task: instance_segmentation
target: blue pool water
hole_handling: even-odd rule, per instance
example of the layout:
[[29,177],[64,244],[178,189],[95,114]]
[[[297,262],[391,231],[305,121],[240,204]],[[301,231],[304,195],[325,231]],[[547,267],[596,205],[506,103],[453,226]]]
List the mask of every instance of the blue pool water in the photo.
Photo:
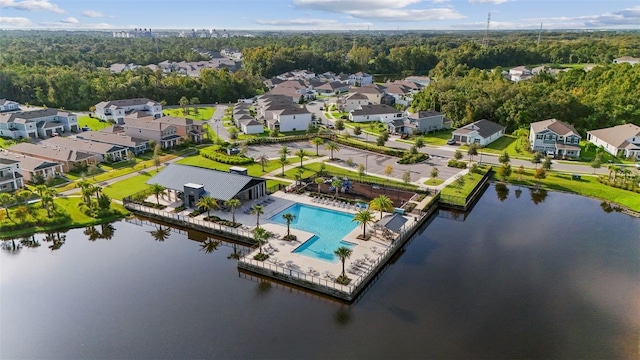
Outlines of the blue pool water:
[[270,218],[271,222],[286,225],[286,221],[281,217],[284,213],[292,213],[296,218],[291,222],[290,227],[315,234],[316,235],[293,251],[313,258],[332,262],[337,262],[338,258],[334,255],[334,251],[341,246],[353,247],[353,244],[342,240],[346,235],[357,227],[358,223],[352,221],[353,215],[346,213],[298,203],[282,211]]

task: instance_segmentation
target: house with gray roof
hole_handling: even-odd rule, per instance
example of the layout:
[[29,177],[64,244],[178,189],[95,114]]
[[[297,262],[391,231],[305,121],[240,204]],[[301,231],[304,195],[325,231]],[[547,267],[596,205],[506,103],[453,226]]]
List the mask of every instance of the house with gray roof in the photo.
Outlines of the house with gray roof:
[[452,132],[453,139],[457,142],[460,142],[468,144],[475,143],[481,146],[485,146],[502,137],[504,134],[505,127],[485,119],[482,119],[462,127]]
[[336,81],[331,81],[333,82],[328,82],[318,86],[315,86],[314,89],[320,94],[334,94],[336,95],[345,92],[349,91],[349,85],[342,82]]
[[20,154],[45,160],[57,163],[61,166],[63,171],[67,172],[79,166],[86,166],[98,163],[97,156],[94,154],[60,146],[43,144],[19,143],[10,148],[9,153]]
[[147,116],[151,116],[154,118],[158,118],[162,116],[162,105],[156,101],[150,100],[147,98],[137,98],[133,99],[126,99],[107,101],[101,102],[95,105],[95,116],[104,121],[110,121],[119,124],[123,124],[126,116],[137,110],[147,113]]
[[0,99],[0,112],[15,111],[19,110],[19,103],[10,100],[4,99]]
[[404,118],[402,112],[391,106],[384,104],[370,104],[366,105],[362,105],[356,109],[352,110],[349,114],[349,120],[355,122],[364,122],[379,121],[386,122],[386,120],[400,119]]
[[628,158],[640,158],[640,127],[633,124],[625,124],[607,128],[587,131],[587,140],[597,146],[601,146],[609,153],[615,156],[622,156]]
[[126,159],[127,155],[127,148],[117,145],[92,141],[85,139],[80,139],[74,136],[70,137],[55,137],[41,141],[40,144],[49,146],[54,149],[60,148],[78,151],[93,154],[96,158],[98,162],[114,162]]
[[369,105],[369,98],[364,94],[357,92],[352,92],[340,98],[338,98],[337,102],[338,108],[345,112],[350,112],[354,110],[363,105]]
[[223,202],[235,198],[245,201],[257,199],[267,195],[266,183],[266,179],[259,178],[237,173],[221,171],[179,164],[170,164],[146,182],[148,184],[159,184],[170,190],[175,191],[183,200],[186,207],[193,208],[200,198],[207,195],[220,202]]
[[445,118],[443,114],[437,111],[433,110],[422,110],[412,113],[408,113],[407,116],[409,122],[415,125],[416,130],[422,133],[426,133],[433,132],[445,129],[450,129],[452,125],[451,120]]
[[11,192],[21,188],[24,186],[23,178],[20,169],[20,161],[13,159],[4,157],[0,157],[0,193],[5,192]]
[[101,143],[120,146],[123,147],[137,155],[143,153],[149,149],[149,140],[145,139],[137,138],[132,137],[121,132],[119,133],[96,131],[85,131],[87,132],[82,132],[76,135],[76,138]]
[[20,163],[20,169],[24,182],[32,182],[39,178],[43,180],[54,177],[63,173],[62,166],[56,162],[46,160],[6,151],[0,153],[0,158],[17,161]]
[[537,152],[541,152],[546,155],[563,158],[567,157],[572,158],[579,158],[581,149],[579,144],[581,139],[580,135],[573,126],[565,122],[555,119],[549,119],[536,122],[530,124],[530,129],[529,140],[532,151]]
[[68,132],[77,132],[79,129],[77,115],[72,113],[52,108],[46,108],[37,110],[6,113],[0,115],[0,136],[12,138],[45,138]]

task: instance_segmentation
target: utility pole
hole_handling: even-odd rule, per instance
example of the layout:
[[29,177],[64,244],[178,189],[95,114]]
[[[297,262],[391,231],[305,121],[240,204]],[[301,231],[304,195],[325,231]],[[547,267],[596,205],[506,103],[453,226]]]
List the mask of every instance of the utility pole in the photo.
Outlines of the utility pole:
[[491,13],[489,12],[488,14],[486,30],[485,31],[483,42],[483,46],[487,47],[489,44],[489,40],[488,38],[490,25]]
[[543,25],[541,22],[537,41],[537,46],[539,46],[540,41],[541,37],[542,25]]

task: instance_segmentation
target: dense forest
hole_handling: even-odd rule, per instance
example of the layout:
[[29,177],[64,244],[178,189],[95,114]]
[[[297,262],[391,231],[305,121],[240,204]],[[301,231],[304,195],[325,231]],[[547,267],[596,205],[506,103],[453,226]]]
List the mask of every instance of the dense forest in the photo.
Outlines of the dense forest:
[[[622,56],[640,57],[640,34],[632,32],[543,32],[540,43],[536,32],[493,32],[488,46],[481,46],[482,32],[370,34],[365,32],[320,34],[279,34],[268,36],[212,39],[163,37],[131,39],[114,38],[98,33],[37,32],[0,32],[0,96],[21,102],[83,111],[101,100],[134,97],[148,97],[176,105],[182,96],[199,98],[202,103],[226,102],[265,91],[259,76],[269,77],[293,69],[308,69],[319,73],[327,71],[340,72],[366,71],[377,75],[379,79],[426,73],[436,81],[418,96],[412,105],[417,109],[436,107],[460,125],[482,118],[500,122],[512,130],[526,126],[532,121],[553,117],[573,123],[581,130],[627,122],[640,123],[640,66],[611,65],[612,59]],[[193,61],[204,59],[192,47],[219,50],[226,48],[242,49],[244,56],[244,70],[232,74],[226,71],[204,70],[200,78],[164,74],[143,68],[114,75],[104,68],[114,63],[156,64],[164,60]],[[503,79],[501,71],[512,66],[544,63],[569,64],[591,63],[604,65],[587,72],[577,69],[554,76],[543,74],[525,82],[512,83]]]

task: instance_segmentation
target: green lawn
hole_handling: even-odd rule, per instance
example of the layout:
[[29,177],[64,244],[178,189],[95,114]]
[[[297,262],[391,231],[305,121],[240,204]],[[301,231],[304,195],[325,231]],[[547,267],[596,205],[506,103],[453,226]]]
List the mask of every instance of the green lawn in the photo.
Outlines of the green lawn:
[[425,185],[432,186],[437,186],[443,183],[444,181],[445,180],[435,178],[431,178],[424,182]]
[[149,180],[157,171],[155,170],[151,170],[149,171],[145,171],[138,175],[115,183],[107,186],[103,188],[102,192],[107,195],[116,200],[121,200],[125,197],[146,189],[150,186],[144,183]]
[[15,141],[11,139],[0,138],[0,148],[7,148],[10,146],[15,144]]
[[[403,182],[395,180],[388,180],[376,176],[366,175],[362,179],[363,181],[381,184],[393,184],[413,189],[417,189],[417,186],[410,184],[406,184]],[[352,171],[339,167],[333,166],[329,164],[325,164],[325,171],[326,171],[334,175],[343,176],[348,176],[356,179],[360,177],[357,170]],[[321,167],[321,163],[315,162],[303,166],[303,170],[302,177],[305,178],[312,176],[319,172]],[[298,173],[298,167],[285,171],[285,178],[295,180],[295,175]]]
[[163,109],[163,113],[169,116],[180,117],[185,117],[193,120],[206,121],[210,120],[215,110],[215,107],[203,107],[197,106],[198,114],[194,113],[194,109],[190,107],[189,109],[189,113],[187,114],[184,113],[182,108]]
[[[452,138],[451,132],[454,130],[450,129],[448,130],[443,130],[433,133],[426,134],[424,135],[420,135],[425,145],[434,146],[441,146],[446,145],[447,140]],[[408,143],[413,143],[417,137],[412,137],[411,140],[400,140]]]
[[[226,164],[205,158],[199,155],[195,155],[177,161],[178,164],[181,164],[195,166],[223,171],[228,171],[233,165]],[[248,175],[258,177],[281,167],[281,165],[275,160],[270,160],[268,164],[264,166],[266,171],[262,172],[262,166],[258,163],[241,166],[248,169]],[[295,158],[290,158],[290,164],[294,159]]]
[[105,121],[105,122],[100,121],[100,119],[90,117],[89,115],[78,116],[78,121],[79,125],[81,128],[87,126],[92,130],[97,131],[103,129],[112,125],[111,123]]
[[448,200],[459,205],[465,205],[466,198],[474,189],[488,170],[488,166],[478,166],[478,173],[471,173],[471,172],[464,176],[464,185],[461,189],[457,185],[457,181],[455,181],[444,188],[441,192],[441,197],[446,198],[448,197]]
[[[636,193],[602,184],[597,181],[597,176],[582,175],[580,180],[572,180],[571,174],[557,173],[552,171],[547,173],[546,179],[538,180],[533,177],[534,169],[526,169],[522,176],[522,180],[520,180],[515,168],[508,180],[509,183],[525,185],[526,186],[534,186],[540,183],[545,189],[563,191],[610,201],[629,208],[632,210],[640,212],[640,195]],[[497,177],[496,173],[493,177]]]

